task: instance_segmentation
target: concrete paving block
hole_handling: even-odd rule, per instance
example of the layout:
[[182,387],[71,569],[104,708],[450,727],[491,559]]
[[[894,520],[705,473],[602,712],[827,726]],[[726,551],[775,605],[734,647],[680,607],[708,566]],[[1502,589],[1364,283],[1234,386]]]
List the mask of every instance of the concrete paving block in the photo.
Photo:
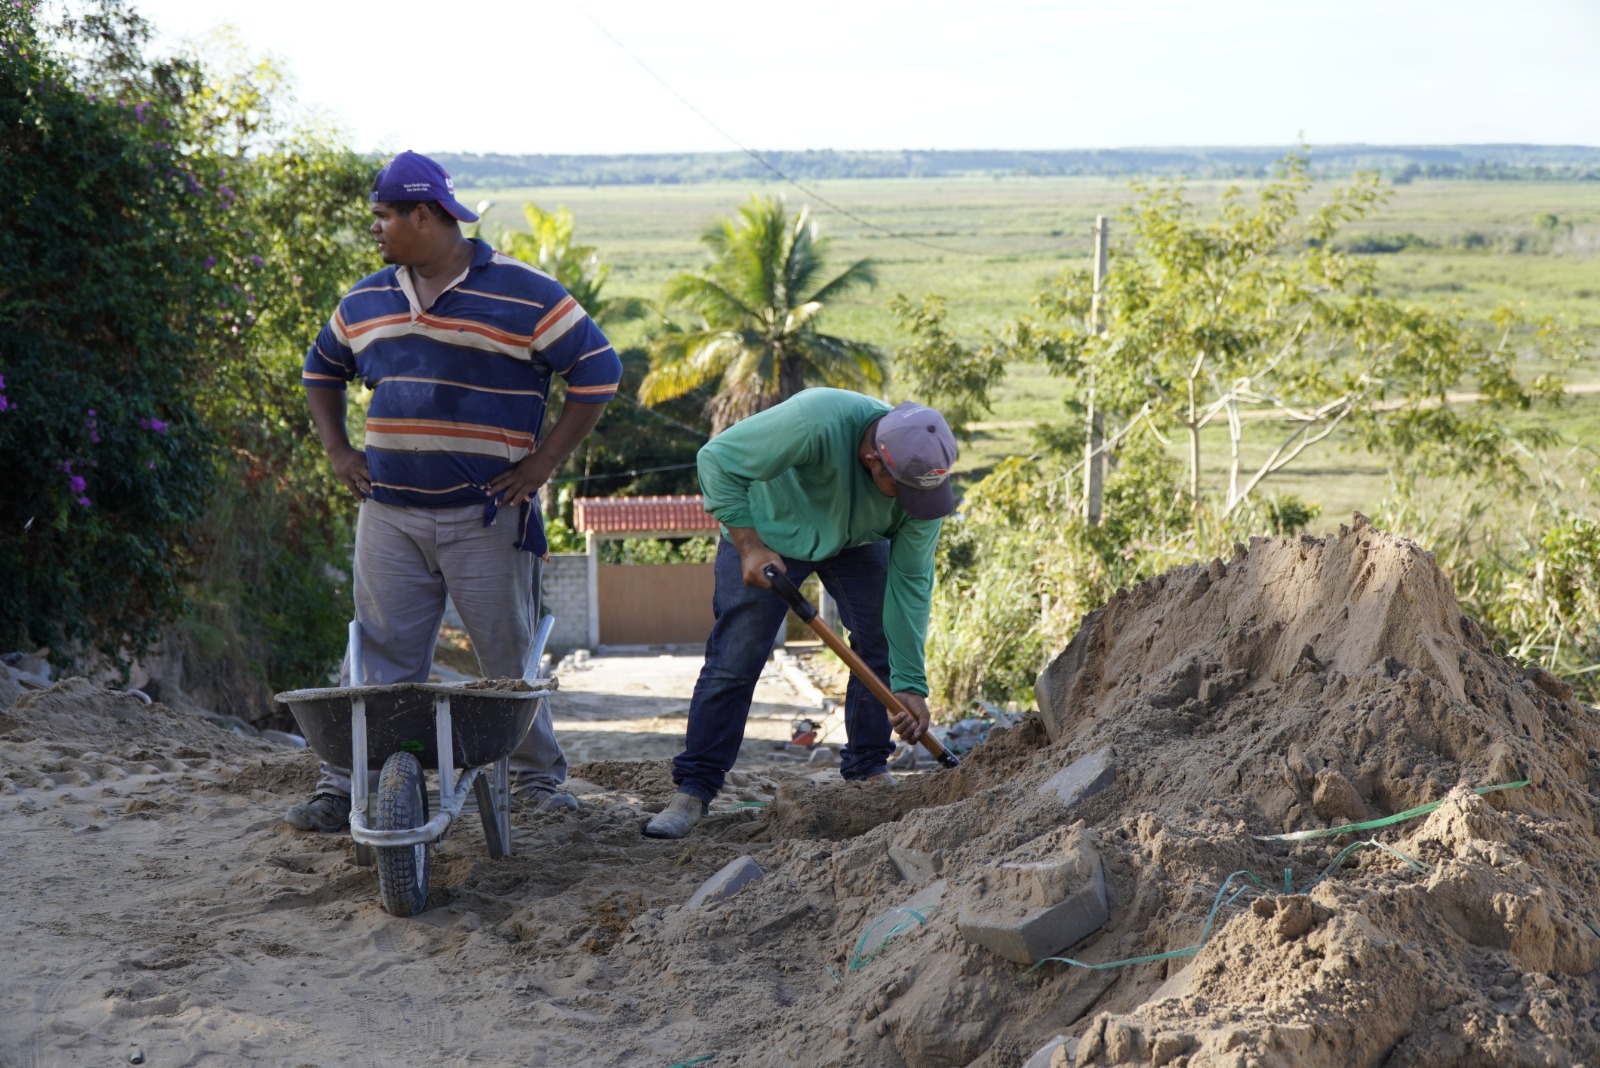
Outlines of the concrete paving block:
[[749,855],[738,858],[726,865],[704,883],[685,903],[684,908],[691,909],[713,906],[722,902],[750,883],[764,876],[764,872]]
[[[1017,963],[1030,965],[1057,954],[1085,937],[1106,923],[1109,917],[1102,866],[1096,856],[1090,874],[1062,899],[1053,904],[1036,906],[1037,884],[1033,893],[991,895],[964,908],[958,918],[957,927],[963,937]],[[1030,865],[1013,867],[1043,868],[1047,866]]]
[[899,906],[883,913],[866,924],[854,950],[854,955],[861,960],[876,954],[890,936],[908,933],[910,927],[920,927],[919,915],[926,921],[928,912],[940,904],[947,889],[946,881],[940,880],[923,888]]
[[1076,1040],[1065,1035],[1057,1035],[1042,1046],[1024,1063],[1023,1068],[1051,1068],[1056,1050],[1066,1047],[1066,1063],[1071,1065],[1076,1049]]
[[922,850],[896,846],[892,846],[887,849],[887,855],[898,872],[908,883],[919,884],[929,882],[935,874],[935,867],[932,855]]
[[1053,795],[1065,805],[1069,807],[1076,805],[1112,784],[1115,779],[1115,767],[1111,747],[1104,747],[1075,761],[1057,773],[1039,787],[1038,792],[1043,795]]
[[1144,1005],[1152,1005],[1167,999],[1180,999],[1189,995],[1192,991],[1194,966],[1191,964],[1168,976],[1159,988],[1145,1000]]

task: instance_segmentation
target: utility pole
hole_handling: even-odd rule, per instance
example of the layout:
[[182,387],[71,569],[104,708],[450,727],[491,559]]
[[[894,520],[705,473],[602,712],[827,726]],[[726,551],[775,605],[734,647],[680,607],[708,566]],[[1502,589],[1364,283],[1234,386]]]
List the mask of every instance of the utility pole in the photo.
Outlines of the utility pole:
[[[1091,377],[1088,393],[1089,433],[1085,448],[1084,516],[1089,526],[1099,526],[1102,520],[1103,483],[1105,467],[1104,444],[1104,413],[1097,404],[1095,386]],[[1102,319],[1103,284],[1107,268],[1107,223],[1105,215],[1096,215],[1093,244],[1093,292],[1090,317],[1090,332],[1097,336],[1103,333],[1105,329]]]

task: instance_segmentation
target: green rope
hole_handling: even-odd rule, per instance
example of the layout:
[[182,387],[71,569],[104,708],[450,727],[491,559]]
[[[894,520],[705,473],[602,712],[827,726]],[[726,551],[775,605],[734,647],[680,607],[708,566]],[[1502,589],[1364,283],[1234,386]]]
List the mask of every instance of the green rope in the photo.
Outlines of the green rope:
[[1300,892],[1307,893],[1322,881],[1338,870],[1347,857],[1362,848],[1377,848],[1394,856],[1416,871],[1426,874],[1431,871],[1429,866],[1375,839],[1369,839],[1354,843],[1339,852],[1310,885]]
[[712,1053],[688,1061],[680,1062],[668,1067],[671,1068],[690,1068],[690,1066],[701,1064],[713,1060],[716,1054]]
[[[1412,808],[1390,816],[1371,821],[1334,827],[1268,836],[1252,836],[1259,841],[1300,841],[1333,836],[1379,828],[1412,819],[1433,812],[1444,804],[1446,799],[1437,801]],[[1531,780],[1524,779],[1517,782],[1474,788],[1474,794],[1483,795],[1492,792],[1519,788],[1529,785]]]
[[926,927],[927,921],[924,915],[913,909],[902,906],[881,917],[866,929],[856,943],[849,962],[848,971],[856,970],[880,955],[889,941],[901,932],[909,928],[911,924],[909,920],[903,920],[886,933],[876,949],[870,956],[862,957],[861,952],[872,932],[879,926],[891,918],[894,912],[906,912],[920,924]]

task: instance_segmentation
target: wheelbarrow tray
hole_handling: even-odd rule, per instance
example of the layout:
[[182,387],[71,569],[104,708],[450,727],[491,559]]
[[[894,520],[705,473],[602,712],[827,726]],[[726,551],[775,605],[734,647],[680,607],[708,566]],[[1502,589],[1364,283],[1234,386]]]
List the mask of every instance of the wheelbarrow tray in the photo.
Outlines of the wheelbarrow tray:
[[352,763],[351,701],[357,697],[364,699],[367,722],[368,769],[378,771],[389,757],[400,750],[414,753],[425,769],[438,769],[438,749],[435,722],[436,699],[448,696],[455,767],[485,766],[511,753],[525,738],[541,701],[556,687],[553,679],[530,680],[531,690],[501,690],[432,683],[414,683],[296,690],[278,694],[275,699],[288,706],[310,748],[329,764],[349,768]]

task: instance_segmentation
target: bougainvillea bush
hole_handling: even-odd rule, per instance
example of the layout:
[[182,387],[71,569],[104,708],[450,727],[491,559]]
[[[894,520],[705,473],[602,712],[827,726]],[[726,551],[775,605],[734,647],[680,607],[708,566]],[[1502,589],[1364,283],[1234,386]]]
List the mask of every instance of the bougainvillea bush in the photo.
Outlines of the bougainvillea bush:
[[[144,645],[181,601],[180,581],[187,558],[185,533],[204,508],[212,466],[212,436],[202,425],[192,399],[201,303],[193,295],[210,287],[198,246],[209,207],[199,179],[174,143],[170,107],[159,101],[156,84],[138,98],[104,96],[82,81],[78,68],[48,46],[34,9],[6,0],[0,11],[0,255],[0,370],[5,404],[0,411],[0,645],[7,648],[90,644],[117,658]],[[97,29],[84,25],[81,39],[91,48]]]

